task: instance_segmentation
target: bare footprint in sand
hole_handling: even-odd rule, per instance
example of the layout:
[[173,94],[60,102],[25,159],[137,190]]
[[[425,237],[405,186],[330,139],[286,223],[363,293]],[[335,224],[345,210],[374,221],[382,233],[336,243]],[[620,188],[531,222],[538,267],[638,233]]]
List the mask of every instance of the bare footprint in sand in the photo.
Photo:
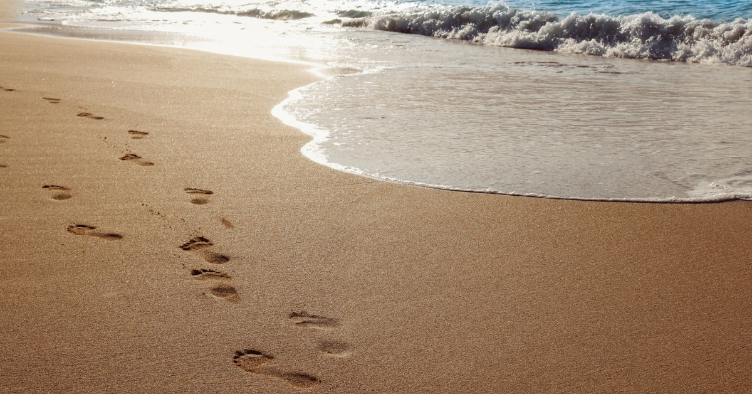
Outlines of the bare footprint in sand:
[[65,200],[69,199],[73,196],[69,193],[70,189],[66,187],[57,185],[45,185],[41,188],[49,190],[54,192],[51,198],[55,200]]
[[[194,188],[185,188],[184,191],[189,194],[203,196],[213,195],[213,191]],[[190,202],[197,205],[203,205],[208,203],[211,201],[207,198],[203,197],[194,197]]]
[[285,372],[272,368],[265,367],[265,365],[274,362],[274,357],[253,349],[247,349],[242,351],[236,351],[233,359],[233,363],[242,370],[246,372],[271,377],[282,380],[295,387],[305,389],[314,387],[321,383],[320,379],[314,376],[308,374],[292,372]]
[[100,116],[96,116],[90,113],[86,112],[80,112],[82,113],[78,113],[76,116],[80,117],[84,117],[96,120],[100,120],[104,119],[104,118]]
[[300,327],[327,330],[339,326],[340,324],[338,319],[310,314],[304,311],[290,313],[288,317],[292,320],[295,325]]
[[218,271],[207,269],[191,269],[191,275],[194,279],[199,280],[228,280],[232,278],[228,275]]
[[77,235],[83,235],[92,236],[108,240],[115,240],[122,239],[122,235],[113,233],[104,233],[96,231],[96,227],[92,226],[77,224],[69,225],[66,230],[71,233]]
[[204,251],[199,253],[203,258],[207,262],[213,264],[222,264],[226,263],[231,259],[227,256],[222,254],[208,251]]
[[8,138],[9,140],[10,138],[9,136],[1,135],[0,136],[0,143],[4,143],[7,142]]
[[60,99],[56,98],[44,97],[42,98],[47,101],[51,104],[56,104],[60,102]]
[[4,164],[0,164],[0,168],[7,168],[8,166]]
[[136,130],[128,130],[129,135],[130,134],[132,139],[143,139],[146,135],[150,134],[148,132],[144,132]]
[[346,357],[350,355],[350,345],[345,342],[341,341],[333,340],[328,340],[319,342],[317,348],[322,352],[332,356],[339,357]]
[[208,190],[193,188],[185,188],[184,191],[189,194],[196,194],[209,195],[213,194],[213,192]]
[[194,252],[202,256],[205,261],[214,264],[223,264],[231,260],[228,256],[218,253],[206,250],[204,250],[215,246],[212,242],[206,238],[201,236],[193,238],[186,243],[180,246],[180,249],[187,251]]
[[1,86],[0,85],[0,90],[7,91],[5,92],[10,92],[15,91],[15,89],[9,88],[5,88]]
[[273,357],[256,350],[247,349],[242,351],[236,351],[232,361],[240,368],[247,372],[254,372],[261,366],[273,361]]
[[224,285],[220,285],[210,289],[209,294],[219,299],[223,299],[235,303],[240,301],[240,298],[235,288],[231,286]]
[[202,236],[198,236],[193,238],[184,244],[180,246],[180,249],[187,251],[194,251],[209,248],[214,245],[210,240]]
[[130,153],[120,157],[120,160],[132,162],[141,166],[153,166],[154,164],[153,162],[147,161],[141,157],[135,154]]
[[190,200],[191,203],[197,205],[204,205],[209,203],[210,202],[209,199],[203,198],[197,197],[199,198],[194,198]]

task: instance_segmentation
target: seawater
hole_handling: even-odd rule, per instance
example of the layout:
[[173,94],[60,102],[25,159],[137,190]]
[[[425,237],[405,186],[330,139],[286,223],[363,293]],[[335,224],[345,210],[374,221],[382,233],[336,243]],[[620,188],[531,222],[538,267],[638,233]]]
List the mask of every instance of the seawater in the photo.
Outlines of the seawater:
[[146,0],[26,0],[23,20],[43,23],[36,32],[175,45],[243,56],[301,62],[329,71],[329,78],[291,92],[290,98],[275,108],[274,114],[314,137],[302,152],[315,161],[341,170],[392,181],[448,189],[562,198],[639,201],[714,201],[752,196],[752,2],[622,1],[611,2],[561,1],[489,3],[455,0],[442,2],[330,1],[221,2]]

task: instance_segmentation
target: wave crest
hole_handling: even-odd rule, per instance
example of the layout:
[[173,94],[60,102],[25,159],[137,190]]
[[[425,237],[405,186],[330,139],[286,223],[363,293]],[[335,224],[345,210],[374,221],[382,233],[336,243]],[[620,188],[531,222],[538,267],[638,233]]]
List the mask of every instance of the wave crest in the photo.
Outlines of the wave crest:
[[555,13],[519,10],[500,4],[482,7],[457,6],[428,9],[420,9],[347,20],[341,24],[347,27],[361,27],[410,34],[417,34],[439,38],[462,40],[489,45],[584,54],[608,57],[632,58],[710,63],[723,63],[752,67],[752,20],[737,19],[733,22],[721,23],[676,16],[666,20],[652,12],[622,17],[594,14],[584,15],[572,14],[562,19]]
[[211,13],[223,15],[231,15],[247,17],[254,17],[263,19],[278,20],[296,20],[314,16],[314,14],[302,11],[294,10],[273,10],[265,11],[257,8],[241,11],[226,10],[221,8],[208,8],[204,7],[182,8],[171,8],[159,7],[154,9],[155,11],[166,12],[194,12]]

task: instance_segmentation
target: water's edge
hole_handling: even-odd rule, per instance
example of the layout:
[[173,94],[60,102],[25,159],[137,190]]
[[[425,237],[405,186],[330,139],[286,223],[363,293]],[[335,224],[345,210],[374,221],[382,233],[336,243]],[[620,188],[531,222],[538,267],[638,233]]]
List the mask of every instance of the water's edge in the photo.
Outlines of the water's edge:
[[746,196],[719,196],[699,198],[683,198],[679,197],[657,198],[589,198],[555,196],[531,193],[504,192],[496,190],[482,190],[468,189],[444,185],[405,180],[396,178],[380,176],[358,168],[347,166],[332,162],[318,149],[318,144],[326,139],[328,134],[325,130],[321,130],[314,125],[300,121],[283,109],[292,102],[301,98],[300,90],[322,81],[318,81],[311,84],[288,91],[288,97],[272,109],[272,115],[281,120],[284,124],[298,129],[313,139],[301,148],[301,153],[312,161],[336,170],[381,181],[404,185],[429,188],[456,192],[503,195],[508,196],[562,200],[612,202],[651,203],[676,203],[689,204],[716,203],[739,200],[750,201]]
[[[312,161],[336,170],[377,180],[406,185],[460,192],[504,195],[511,196],[570,200],[587,201],[655,203],[709,203],[739,200],[750,200],[745,196],[718,196],[699,198],[670,197],[666,198],[591,198],[567,197],[528,193],[506,192],[488,189],[484,190],[467,189],[445,185],[412,181],[382,176],[360,169],[331,162],[318,148],[319,143],[327,139],[328,132],[308,123],[301,122],[284,110],[285,106],[301,98],[301,90],[330,78],[351,73],[329,72],[337,67],[282,58],[273,60],[213,51],[185,46],[191,40],[177,34],[169,35],[169,39],[181,38],[186,39],[182,44],[168,43],[158,34],[153,34],[157,41],[162,39],[162,43],[146,42],[151,32],[135,31],[135,36],[127,31],[67,26],[62,29],[56,29],[57,25],[49,23],[38,23],[18,22],[18,27],[5,28],[3,31],[60,38],[124,43],[137,45],[158,46],[201,51],[202,52],[289,63],[303,64],[313,67],[308,70],[322,79],[311,84],[299,87],[288,92],[288,97],[273,108],[271,113],[286,125],[294,127],[313,139],[301,148],[301,153]],[[143,41],[130,40],[135,37],[143,38]]]

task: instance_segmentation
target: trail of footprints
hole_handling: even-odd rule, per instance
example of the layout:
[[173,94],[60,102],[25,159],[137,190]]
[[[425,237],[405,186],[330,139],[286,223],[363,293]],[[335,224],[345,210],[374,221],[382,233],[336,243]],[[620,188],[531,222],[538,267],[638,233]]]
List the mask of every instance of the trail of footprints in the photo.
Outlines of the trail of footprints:
[[[240,369],[249,374],[281,380],[296,388],[303,389],[313,388],[321,383],[320,378],[307,373],[296,371],[288,371],[275,366],[275,356],[256,349],[245,349],[236,351],[232,359],[233,363]],[[240,297],[235,288],[229,284],[233,280],[229,275],[218,270],[205,268],[191,269],[190,274],[193,279],[201,281],[211,281],[212,285],[208,290],[209,295],[220,300],[224,300],[235,303],[240,302]],[[310,313],[303,311],[290,312],[287,317],[291,324],[302,329],[312,329],[328,333],[341,326],[339,319]],[[210,264],[223,264],[229,262],[230,258],[225,255],[212,251],[214,244],[211,240],[203,236],[195,236],[179,246],[181,250],[195,254],[201,257]],[[326,338],[318,341],[315,348],[323,355],[338,358],[344,358],[350,356],[350,346],[347,342],[337,339]],[[193,188],[184,188],[187,194],[208,196],[214,193],[208,190]],[[235,227],[227,219],[221,218],[222,224],[229,228]]]
[[[134,153],[127,153],[119,158],[119,159],[123,161],[130,162],[138,165],[147,167],[155,164]],[[144,139],[150,133],[137,130],[132,130],[127,130],[132,139]]]
[[197,236],[180,246],[181,250],[192,252],[202,257],[207,262],[213,264],[223,264],[229,262],[231,258],[223,254],[208,250],[207,249],[211,248],[215,245],[209,240],[202,236]]
[[[66,227],[67,232],[77,236],[89,236],[107,240],[119,240],[124,237],[120,234],[101,231],[95,226],[84,224],[71,224]],[[50,184],[46,184],[41,187],[50,193],[50,199],[61,201],[72,198],[71,189],[65,186]],[[96,116],[89,113],[79,113],[77,116],[100,120],[104,118]],[[59,98],[43,97],[49,104],[57,104],[61,102]],[[0,135],[0,143],[4,143],[11,138],[4,135]],[[7,91],[14,91],[14,89],[0,87],[0,90]],[[0,165],[1,169],[7,167],[6,165]]]
[[[274,356],[255,349],[246,349],[236,351],[233,357],[233,363],[239,368],[247,373],[275,378],[284,381],[297,388],[306,389],[314,387],[320,384],[321,380],[317,377],[308,373],[284,371],[274,367]],[[329,331],[341,325],[338,319],[308,313],[304,311],[290,313],[288,317],[295,326],[302,328],[324,330]],[[316,348],[322,353],[334,357],[343,358],[350,355],[350,345],[346,342],[339,340],[326,339],[318,341]]]
[[[287,316],[293,324],[298,327],[328,331],[332,330],[340,326],[340,321],[337,319],[313,314],[303,311],[299,312],[292,312]],[[346,342],[338,340],[320,340],[317,345],[317,349],[323,353],[338,357],[347,357],[350,353],[350,346]]]
[[[194,253],[202,257],[205,262],[212,264],[224,264],[230,261],[230,257],[207,249],[214,247],[214,245],[210,240],[202,236],[198,236],[191,239],[179,247],[182,250]],[[209,289],[209,294],[213,297],[235,303],[240,301],[240,297],[235,288],[225,283],[219,283]],[[192,269],[191,276],[197,280],[211,280],[223,282],[227,282],[231,279],[229,275],[212,269]]]
[[[275,366],[275,356],[253,349],[237,350],[232,359],[233,363],[243,371],[250,374],[273,378],[283,381],[296,388],[303,389],[313,388],[322,382],[319,378],[311,374],[294,371],[286,371]],[[229,275],[218,270],[206,268],[195,268],[190,270],[190,274],[193,279],[200,281],[209,281],[211,284],[207,294],[217,299],[235,303],[240,302],[240,296],[235,288],[231,285],[232,279]],[[215,245],[211,240],[203,236],[194,236],[178,247],[182,250],[199,256],[208,263],[218,265],[224,264],[230,261],[229,257],[211,250]],[[330,318],[301,311],[290,313],[288,317],[292,324],[303,329],[331,330],[339,327],[340,323],[338,319]],[[327,339],[319,342],[316,347],[321,353],[335,357],[345,357],[349,355],[349,345],[344,341]],[[184,188],[186,194],[201,196],[196,198],[213,195],[213,191],[197,188]],[[231,222],[225,218],[220,218],[221,223],[227,228],[234,228]],[[194,198],[191,203],[200,205],[206,202],[197,203]]]
[[[238,368],[247,373],[281,380],[296,388],[305,389],[313,388],[321,383],[320,378],[307,373],[286,371],[275,367],[275,356],[253,349],[235,351],[232,361]],[[240,302],[240,296],[235,288],[230,285],[232,277],[224,272],[207,268],[190,269],[190,275],[194,280],[211,282],[208,294],[215,298],[233,303]],[[209,264],[218,265],[227,263],[231,260],[227,255],[213,251],[214,243],[204,236],[195,236],[178,247],[182,250],[197,255]],[[300,311],[291,313],[287,316],[291,324],[302,329],[311,329],[329,332],[340,326],[340,320]],[[85,224],[69,224],[66,229],[68,233],[78,236],[89,236],[111,241],[123,239],[122,235],[116,233],[101,231],[97,227]],[[346,357],[350,355],[350,345],[344,341],[333,339],[324,339],[316,342],[316,349],[323,354],[334,357]],[[46,183],[42,188],[49,193],[51,199],[60,201],[72,198],[71,189],[65,186]],[[203,205],[210,202],[209,196],[213,195],[213,191],[195,188],[185,188],[184,192],[190,195],[192,204]],[[143,166],[151,166],[155,164],[133,153],[127,153],[119,159]],[[144,139],[149,133],[136,130],[127,130],[132,139]],[[81,112],[76,116],[97,120],[105,119],[87,112]],[[229,230],[235,227],[227,218],[220,218],[221,223]],[[51,104],[60,104],[60,99],[49,97],[42,98]],[[9,141],[10,136],[0,135],[0,144]],[[0,86],[0,90],[11,92],[15,90]],[[0,163],[0,169],[8,166]]]

